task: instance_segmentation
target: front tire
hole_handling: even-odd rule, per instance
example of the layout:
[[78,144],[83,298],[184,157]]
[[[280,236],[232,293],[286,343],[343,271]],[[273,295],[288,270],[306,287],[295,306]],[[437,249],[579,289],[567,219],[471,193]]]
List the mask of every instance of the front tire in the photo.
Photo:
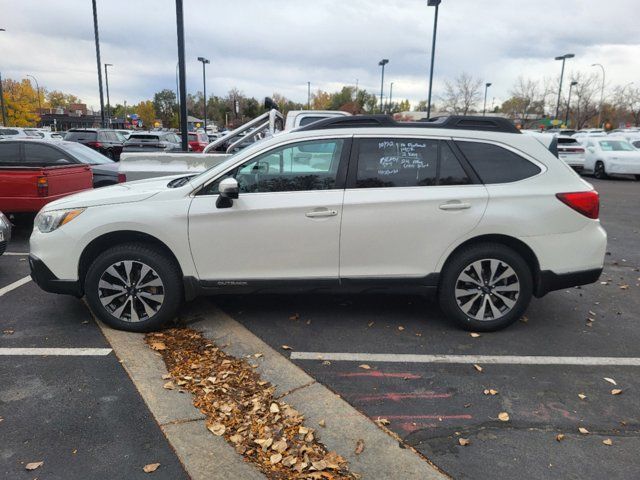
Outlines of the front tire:
[[448,261],[443,272],[439,288],[439,300],[441,308],[446,315],[464,329],[475,331],[495,331],[506,327],[519,319],[530,303],[533,287],[531,270],[525,260],[514,250],[502,244],[486,243],[464,248]]
[[157,329],[175,317],[183,299],[183,291],[179,267],[174,260],[154,246],[138,243],[127,243],[110,248],[98,256],[89,267],[85,280],[85,292],[89,306],[95,315],[112,328],[134,332],[145,332]]
[[594,177],[597,179],[601,179],[601,180],[609,178],[608,177],[608,176],[605,169],[604,163],[600,161],[599,161],[595,163],[594,172]]

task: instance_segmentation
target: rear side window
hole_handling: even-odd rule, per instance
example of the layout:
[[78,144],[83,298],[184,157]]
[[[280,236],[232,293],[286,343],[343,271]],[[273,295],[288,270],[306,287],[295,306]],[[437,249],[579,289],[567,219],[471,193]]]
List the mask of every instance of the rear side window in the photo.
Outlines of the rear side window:
[[65,154],[50,146],[44,144],[24,143],[24,149],[25,165],[34,166],[41,166],[62,165],[70,163]]
[[15,143],[0,142],[0,165],[19,165],[20,159],[19,148],[19,144]]
[[65,137],[65,140],[70,141],[96,141],[97,136],[97,132],[68,132]]
[[507,183],[514,182],[531,177],[541,172],[541,170],[538,166],[518,155],[506,149],[496,145],[484,143],[465,141],[458,141],[456,143],[480,178],[484,184]]
[[404,187],[427,186],[436,184],[437,174],[438,140],[405,139],[381,139],[360,139],[359,143],[356,184],[356,188]]

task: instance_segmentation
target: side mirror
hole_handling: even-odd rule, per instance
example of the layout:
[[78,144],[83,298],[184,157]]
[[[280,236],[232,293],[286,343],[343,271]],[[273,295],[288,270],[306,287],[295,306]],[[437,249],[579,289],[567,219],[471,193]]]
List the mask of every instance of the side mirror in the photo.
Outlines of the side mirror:
[[219,190],[219,196],[216,202],[216,208],[230,208],[233,204],[233,199],[238,199],[239,189],[238,183],[236,179],[231,177],[225,179],[221,181],[218,188]]

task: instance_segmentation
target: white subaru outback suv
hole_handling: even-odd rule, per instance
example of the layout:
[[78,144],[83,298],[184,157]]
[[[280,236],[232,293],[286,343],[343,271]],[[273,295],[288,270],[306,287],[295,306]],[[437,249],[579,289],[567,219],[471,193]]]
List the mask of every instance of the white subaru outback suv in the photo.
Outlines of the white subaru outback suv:
[[30,242],[31,277],[46,291],[85,296],[95,315],[114,328],[141,332],[157,328],[175,316],[182,302],[203,294],[291,291],[381,291],[386,289],[437,293],[442,310],[463,328],[488,331],[503,328],[521,317],[533,295],[540,297],[553,290],[595,282],[602,271],[607,237],[598,219],[600,197],[591,187],[533,137],[521,134],[510,122],[499,118],[447,117],[412,123],[397,123],[387,116],[356,116],[326,119],[255,144],[197,176],[155,178],[81,193],[47,204],[37,216]]

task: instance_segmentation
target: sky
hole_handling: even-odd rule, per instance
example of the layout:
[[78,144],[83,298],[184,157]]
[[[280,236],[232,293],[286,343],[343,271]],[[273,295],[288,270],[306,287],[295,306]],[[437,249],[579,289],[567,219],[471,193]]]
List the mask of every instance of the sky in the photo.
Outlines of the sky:
[[[212,61],[207,67],[207,94],[224,95],[233,87],[259,99],[277,92],[297,102],[307,102],[307,81],[313,89],[333,91],[354,84],[380,95],[380,58],[390,59],[385,69],[385,98],[393,81],[393,100],[408,99],[414,104],[427,97],[434,9],[424,0],[184,0],[187,89],[191,94],[202,89],[202,67],[196,58],[201,55]],[[553,57],[571,52],[577,56],[567,62],[565,75],[571,76],[572,72],[599,73],[591,64],[600,63],[605,67],[607,91],[634,81],[640,87],[640,9],[636,0],[443,0],[439,10],[434,78],[434,99],[444,93],[444,82],[464,72],[491,84],[488,95],[488,105],[505,101],[519,76],[540,80],[560,75],[560,64]],[[0,50],[0,71],[4,77],[19,79],[29,74],[35,76],[42,87],[77,95],[88,105],[98,110],[99,100],[91,0],[0,0]],[[174,0],[97,0],[102,63],[110,63],[109,82],[111,103],[136,103],[165,88],[176,90],[177,36]]]

